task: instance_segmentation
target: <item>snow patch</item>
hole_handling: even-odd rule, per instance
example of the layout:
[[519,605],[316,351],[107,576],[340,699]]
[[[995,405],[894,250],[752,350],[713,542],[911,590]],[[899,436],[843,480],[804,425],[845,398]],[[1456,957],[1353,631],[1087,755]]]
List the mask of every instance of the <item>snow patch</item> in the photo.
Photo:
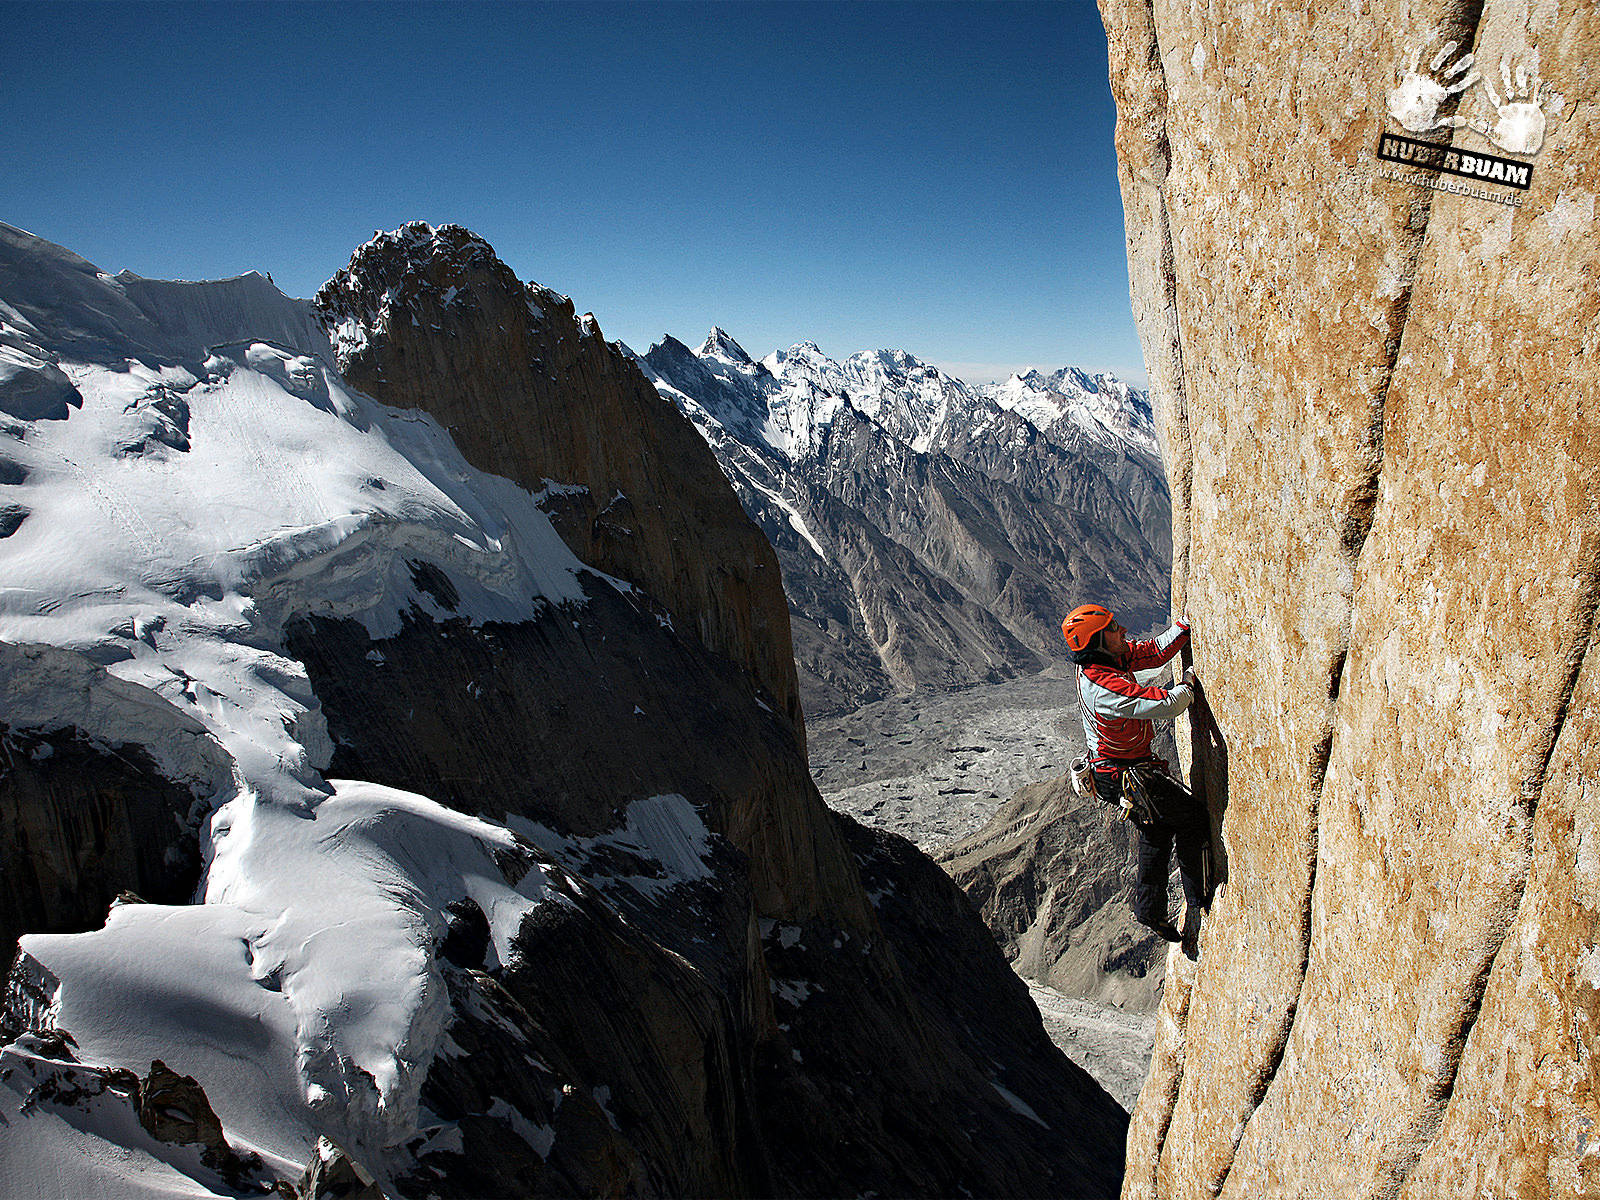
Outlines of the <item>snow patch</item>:
[[492,968],[510,960],[516,933],[527,913],[551,896],[546,870],[508,829],[445,808],[424,797],[362,782],[334,781],[332,793],[308,815],[240,796],[212,818],[213,851],[203,904],[193,906],[123,905],[113,909],[104,929],[83,935],[26,935],[19,949],[38,985],[29,1024],[70,1028],[87,1061],[134,1065],[157,1059],[200,1080],[229,1133],[285,1161],[305,1163],[319,1135],[329,1135],[370,1163],[418,1127],[417,1095],[434,1055],[447,1046],[448,1001],[433,951],[446,932],[449,903],[471,898],[489,918]]
[[[508,818],[512,827],[571,871],[583,875],[604,890],[621,883],[650,900],[659,900],[678,886],[711,878],[714,872],[710,862],[713,835],[691,802],[680,794],[662,794],[632,801],[625,810],[623,826],[591,838],[561,836],[545,826],[514,814]],[[652,869],[647,873],[606,874],[604,864],[614,861],[617,852]]]
[[994,1090],[1011,1108],[1016,1113],[1027,1118],[1047,1130],[1051,1129],[1049,1125],[1040,1118],[1036,1111],[1019,1097],[998,1082],[991,1080],[990,1085]]
[[773,978],[769,980],[769,991],[790,1006],[798,1007],[806,1001],[813,992],[820,991],[820,987],[808,981],[796,980],[784,980]]

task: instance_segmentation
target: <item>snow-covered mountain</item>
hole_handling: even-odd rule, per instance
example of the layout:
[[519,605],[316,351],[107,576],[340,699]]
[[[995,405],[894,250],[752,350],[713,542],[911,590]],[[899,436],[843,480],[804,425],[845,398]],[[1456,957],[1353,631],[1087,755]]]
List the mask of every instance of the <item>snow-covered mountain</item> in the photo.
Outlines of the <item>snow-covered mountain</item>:
[[564,296],[522,283],[468,230],[415,224],[365,244],[312,304],[283,297],[261,276],[194,285],[110,276],[62,248],[0,224],[0,915],[0,938],[19,947],[0,1015],[0,1194],[54,1197],[242,1196],[289,1182],[307,1196],[354,1194],[373,1180],[385,1195],[1114,1194],[1126,1121],[1107,1096],[1055,1052],[991,939],[928,860],[827,812],[809,779],[777,561],[691,427]]
[[[287,301],[258,276],[195,287],[107,277],[84,261],[3,225],[1,448],[10,531],[0,545],[0,669],[9,729],[63,729],[107,747],[135,747],[159,776],[189,790],[205,856],[197,905],[120,904],[99,933],[28,936],[13,985],[28,1001],[25,1020],[71,1031],[83,1062],[142,1067],[157,1059],[200,1078],[235,1140],[264,1158],[265,1170],[298,1174],[322,1135],[374,1162],[418,1126],[418,1090],[443,1040],[448,1011],[431,948],[453,905],[471,901],[489,917],[490,962],[506,962],[519,925],[534,908],[554,901],[556,873],[524,854],[509,828],[452,811],[421,795],[324,775],[334,744],[305,668],[288,650],[290,624],[308,615],[354,621],[380,642],[420,615],[482,623],[525,618],[533,604],[561,607],[581,620],[596,579],[557,536],[535,495],[471,466],[435,420],[377,404],[344,384],[310,306]],[[155,1184],[172,1173],[158,1158],[135,1155],[132,1174]],[[292,341],[226,340],[252,325]],[[83,1164],[84,1196],[112,1186]],[[68,1164],[82,1133],[59,1130]],[[253,1070],[236,1070],[246,1044]],[[47,762],[51,741],[30,745]]]
[[1057,439],[1065,438],[1067,424],[1100,441],[1115,441],[1159,460],[1159,450],[1149,393],[1105,373],[1090,375],[1073,366],[1047,374],[1032,370],[999,383],[983,385],[979,393],[1005,410],[1016,413],[1038,429]]
[[1071,366],[1048,375],[1034,370],[999,383],[973,387],[902,350],[862,351],[840,362],[827,358],[813,342],[803,342],[755,361],[722,328],[713,328],[689,364],[681,344],[668,337],[641,360],[649,364],[652,356],[670,363],[694,389],[686,389],[657,373],[657,384],[678,389],[677,403],[691,411],[698,408],[727,429],[757,436],[765,445],[795,461],[815,455],[822,434],[846,403],[918,453],[939,449],[953,438],[994,425],[1002,412],[1014,413],[1058,445],[1072,445],[1083,436],[1160,461],[1149,394],[1106,374],[1091,375]]
[[1170,547],[1166,490],[1148,395],[1113,378],[1067,368],[1049,375],[1033,372],[987,387],[972,387],[901,350],[877,350],[834,361],[808,341],[755,360],[719,327],[695,351],[668,337],[638,360],[662,394],[679,406],[705,437],[748,510],[771,538],[781,561],[808,712],[845,710],[900,689],[955,686],[1038,668],[1059,652],[1059,615],[1083,598],[1112,603],[1135,629],[1164,619]]

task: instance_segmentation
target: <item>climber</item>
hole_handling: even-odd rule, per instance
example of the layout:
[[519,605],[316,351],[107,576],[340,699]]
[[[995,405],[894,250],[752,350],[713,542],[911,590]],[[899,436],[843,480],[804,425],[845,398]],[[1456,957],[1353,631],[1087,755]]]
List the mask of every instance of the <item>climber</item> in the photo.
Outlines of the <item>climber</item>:
[[[1138,833],[1137,870],[1131,905],[1136,919],[1171,942],[1182,942],[1185,953],[1195,958],[1199,916],[1210,907],[1210,824],[1206,809],[1151,751],[1155,720],[1173,718],[1192,704],[1199,686],[1191,667],[1171,689],[1139,685],[1132,672],[1166,665],[1189,642],[1189,624],[1181,618],[1153,640],[1130,641],[1110,610],[1092,603],[1074,608],[1061,625],[1071,659],[1079,665],[1078,694],[1088,750],[1087,762],[1094,792],[1103,802],[1120,807],[1126,794],[1132,803],[1128,814]],[[1175,842],[1180,878],[1190,914],[1183,934],[1168,919],[1167,872]]]

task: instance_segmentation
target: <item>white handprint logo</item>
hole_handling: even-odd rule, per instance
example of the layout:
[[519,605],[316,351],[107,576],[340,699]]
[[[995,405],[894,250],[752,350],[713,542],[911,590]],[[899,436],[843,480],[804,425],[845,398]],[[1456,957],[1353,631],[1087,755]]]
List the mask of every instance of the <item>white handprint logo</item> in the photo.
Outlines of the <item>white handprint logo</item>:
[[[1541,105],[1543,83],[1538,74],[1538,56],[1536,50],[1532,56],[1532,75],[1526,61],[1517,68],[1514,83],[1509,62],[1505,57],[1501,61],[1501,73],[1505,94],[1503,102],[1489,81],[1483,81],[1488,103],[1482,116],[1473,119],[1466,124],[1499,148],[1518,155],[1534,155],[1541,149],[1546,130],[1546,118]],[[1492,126],[1487,120],[1495,117]]]
[[1479,73],[1472,69],[1475,57],[1469,51],[1440,75],[1440,70],[1460,46],[1456,41],[1446,41],[1429,62],[1426,73],[1420,67],[1422,55],[1434,39],[1431,35],[1413,50],[1408,68],[1396,67],[1397,86],[1389,91],[1387,99],[1388,112],[1401,126],[1411,132],[1422,133],[1445,127],[1459,128],[1467,122],[1458,116],[1439,117],[1438,108],[1451,96],[1461,93],[1480,79]]

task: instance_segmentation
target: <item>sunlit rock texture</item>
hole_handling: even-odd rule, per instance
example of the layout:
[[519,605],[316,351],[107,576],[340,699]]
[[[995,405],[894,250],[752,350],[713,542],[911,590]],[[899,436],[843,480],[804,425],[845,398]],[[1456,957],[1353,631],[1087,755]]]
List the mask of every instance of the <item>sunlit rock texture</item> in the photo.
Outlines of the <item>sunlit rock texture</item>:
[[[1169,973],[1154,1064],[1131,1127],[1125,1196],[1549,1196],[1600,1190],[1596,1055],[1600,1047],[1600,857],[1595,800],[1597,652],[1592,648],[1600,554],[1595,356],[1600,246],[1592,227],[1600,163],[1599,14],[1581,3],[1189,4],[1104,0],[1134,308],[1160,410],[1174,505],[1174,605],[1196,621],[1195,657],[1209,700],[1179,731],[1225,841],[1227,880],[1204,932],[1198,969]],[[1438,75],[1469,49],[1504,103],[1501,63],[1540,75],[1547,131],[1521,208],[1384,178],[1374,160],[1389,93],[1426,38],[1420,70],[1452,39]],[[1478,84],[1438,111],[1492,125]],[[1463,151],[1507,154],[1470,127],[1433,133]]]

